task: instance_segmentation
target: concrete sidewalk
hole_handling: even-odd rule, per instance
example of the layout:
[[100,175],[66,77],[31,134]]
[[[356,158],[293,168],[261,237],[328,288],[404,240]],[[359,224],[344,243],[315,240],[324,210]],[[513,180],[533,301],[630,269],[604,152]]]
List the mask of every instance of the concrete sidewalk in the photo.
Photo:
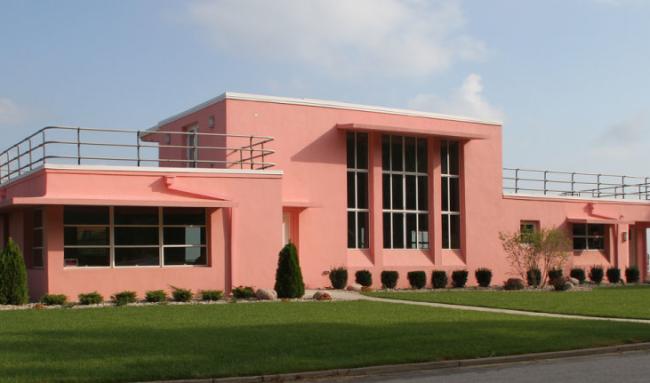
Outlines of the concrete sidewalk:
[[585,320],[608,321],[614,322],[650,324],[650,320],[645,319],[616,318],[563,314],[547,313],[508,309],[492,308],[475,306],[457,305],[428,302],[412,301],[384,298],[371,297],[353,291],[333,290],[326,290],[335,300],[343,300],[347,301],[356,300],[361,300],[388,303],[420,306],[438,308],[503,314],[564,319]]

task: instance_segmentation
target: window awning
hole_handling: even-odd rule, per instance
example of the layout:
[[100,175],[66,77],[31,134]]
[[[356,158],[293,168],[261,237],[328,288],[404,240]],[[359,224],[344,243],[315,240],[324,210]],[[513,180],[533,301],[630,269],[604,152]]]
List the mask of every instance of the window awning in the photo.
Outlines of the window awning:
[[237,204],[231,201],[215,200],[143,200],[133,199],[123,200],[119,199],[79,198],[36,197],[15,197],[0,204],[1,207],[16,205],[28,206],[31,205],[74,205],[97,206],[145,206],[168,207],[204,207],[206,208],[233,207]]
[[570,223],[594,224],[632,224],[635,222],[621,219],[608,218],[600,217],[567,217],[567,221]]
[[337,129],[349,131],[379,132],[384,133],[395,133],[412,134],[443,137],[445,138],[470,140],[471,139],[484,139],[488,138],[488,134],[455,130],[450,130],[447,128],[438,128],[434,127],[428,128],[418,128],[399,126],[391,126],[368,124],[347,123],[345,124],[336,124]]

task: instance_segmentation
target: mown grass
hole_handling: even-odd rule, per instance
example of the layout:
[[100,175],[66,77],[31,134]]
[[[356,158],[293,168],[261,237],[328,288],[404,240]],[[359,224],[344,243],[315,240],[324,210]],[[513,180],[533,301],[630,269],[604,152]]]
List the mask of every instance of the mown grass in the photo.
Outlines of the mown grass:
[[487,307],[513,309],[540,312],[623,318],[650,319],[650,285],[636,285],[623,287],[597,287],[590,291],[570,291],[566,292],[544,291],[478,291],[474,290],[454,291],[449,290],[425,292],[404,291],[396,292],[371,292],[370,296],[407,300]]
[[335,302],[331,303],[278,303],[136,307],[0,312],[0,382],[114,382],[252,375],[386,364],[480,357],[581,348],[644,341],[650,341],[650,329],[647,325],[549,319],[471,312],[372,302]]

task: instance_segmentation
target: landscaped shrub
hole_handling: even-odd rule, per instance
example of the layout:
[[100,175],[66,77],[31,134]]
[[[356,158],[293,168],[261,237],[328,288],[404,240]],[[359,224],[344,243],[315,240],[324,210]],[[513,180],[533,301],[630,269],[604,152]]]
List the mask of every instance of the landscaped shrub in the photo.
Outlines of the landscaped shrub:
[[602,267],[600,266],[593,266],[590,270],[589,275],[589,279],[596,284],[600,284],[602,282],[604,275],[604,271]]
[[572,286],[565,278],[561,277],[555,277],[557,278],[551,280],[551,283],[554,288],[555,291],[565,291],[571,288],[572,288]]
[[518,278],[509,278],[504,284],[504,289],[507,290],[520,290],[524,289],[524,281]]
[[78,297],[79,303],[82,305],[101,304],[104,300],[104,299],[102,295],[95,291],[96,292],[85,293],[79,294]]
[[10,237],[5,248],[0,254],[0,304],[20,305],[28,303],[27,271],[21,251],[16,243]]
[[462,288],[466,285],[468,277],[468,271],[466,270],[457,270],[452,272],[452,277],[451,275],[453,287],[458,288]]
[[123,306],[130,303],[134,303],[137,301],[137,297],[135,292],[131,291],[124,291],[115,294],[111,297],[112,301],[118,306]]
[[250,299],[255,298],[255,291],[252,287],[246,286],[240,286],[232,289],[232,294],[235,299]]
[[274,288],[279,298],[301,298],[304,294],[304,284],[295,244],[289,243],[283,247],[279,254],[278,266],[276,272],[276,280]]
[[329,277],[332,287],[336,289],[343,289],[346,287],[348,278],[348,272],[346,268],[342,267],[331,269],[329,273]]
[[179,302],[187,302],[191,301],[193,297],[193,293],[190,289],[186,289],[174,287],[172,285],[172,297],[174,301]]
[[370,287],[372,284],[372,275],[370,271],[366,270],[360,270],[355,273],[355,279],[356,283],[357,283],[364,287]]
[[563,275],[563,270],[561,269],[552,269],[548,271],[548,278],[549,282],[553,283],[554,281],[558,279],[562,279]]
[[570,277],[578,280],[580,284],[583,284],[586,279],[586,274],[584,269],[580,268],[572,268],[570,272]]
[[539,286],[541,284],[542,276],[541,270],[540,270],[536,268],[532,268],[527,271],[526,276],[528,286],[535,287]]
[[444,288],[446,287],[448,283],[448,279],[447,274],[445,271],[437,270],[432,272],[432,285],[434,289],[440,288]]
[[46,294],[41,298],[40,302],[45,305],[47,306],[60,305],[64,305],[67,301],[67,296],[63,294]]
[[616,284],[620,282],[621,275],[621,271],[619,268],[615,267],[610,267],[612,268],[608,268],[606,273],[608,281],[612,284]]
[[147,291],[145,294],[145,300],[148,302],[152,303],[165,302],[167,299],[167,295],[165,291],[163,290],[154,290],[152,291]]
[[425,287],[426,285],[426,273],[423,271],[413,271],[407,273],[407,277],[409,281],[410,286],[415,289],[421,289]]
[[486,268],[480,268],[475,271],[475,277],[479,286],[482,287],[489,287],[492,279],[492,272],[490,269]]
[[640,278],[640,273],[639,268],[635,266],[632,266],[625,269],[625,277],[627,282],[630,283],[635,283],[639,282]]
[[217,301],[223,298],[223,292],[219,290],[203,290],[199,293],[201,294],[201,299],[204,301]]
[[392,289],[396,287],[399,276],[398,272],[396,271],[382,271],[381,276],[381,282],[383,287],[387,289]]

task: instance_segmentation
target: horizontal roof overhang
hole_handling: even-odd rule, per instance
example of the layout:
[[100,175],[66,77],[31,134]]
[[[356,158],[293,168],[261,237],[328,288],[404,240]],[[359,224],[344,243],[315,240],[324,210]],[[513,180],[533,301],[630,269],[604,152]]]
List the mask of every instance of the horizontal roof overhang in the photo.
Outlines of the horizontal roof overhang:
[[430,128],[416,128],[400,126],[391,126],[368,124],[347,123],[345,124],[336,124],[337,129],[349,131],[379,132],[382,133],[398,133],[422,135],[435,136],[448,138],[469,140],[474,139],[484,139],[489,138],[487,134],[455,130],[443,129],[434,127]]
[[635,222],[629,221],[621,219],[608,218],[596,217],[567,217],[567,221],[571,223],[595,224],[631,224]]
[[223,207],[235,207],[237,204],[231,201],[215,200],[195,200],[191,201],[175,200],[145,200],[131,199],[127,200],[121,199],[109,199],[91,198],[87,199],[77,198],[36,197],[15,197],[1,203],[0,207],[15,206],[42,205],[63,205],[108,206],[145,206],[168,207],[212,207],[216,208]]

